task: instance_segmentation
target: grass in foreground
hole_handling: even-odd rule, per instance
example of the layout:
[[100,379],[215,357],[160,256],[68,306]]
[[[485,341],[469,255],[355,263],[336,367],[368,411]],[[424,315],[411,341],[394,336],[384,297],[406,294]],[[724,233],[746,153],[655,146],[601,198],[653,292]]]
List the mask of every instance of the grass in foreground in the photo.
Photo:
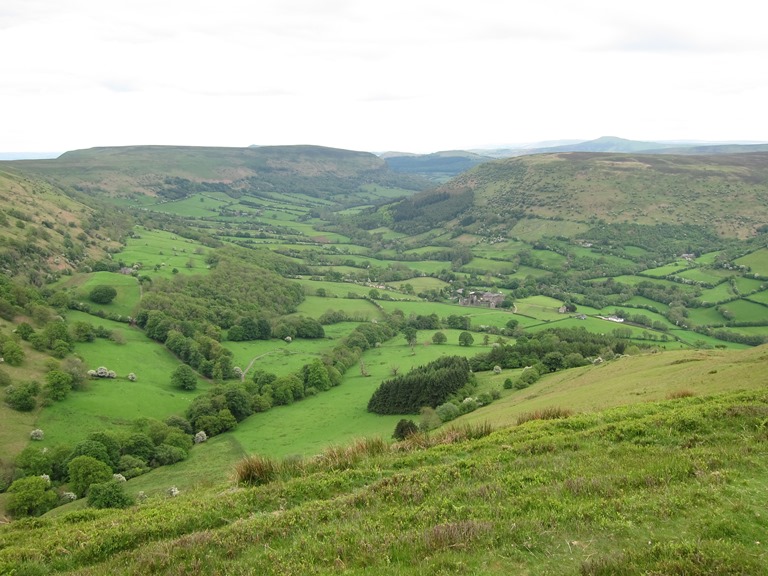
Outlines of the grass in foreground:
[[708,397],[696,396],[550,420],[535,420],[476,439],[462,439],[426,448],[417,444],[403,451],[375,449],[339,466],[338,460],[316,461],[297,474],[278,475],[254,488],[233,483],[191,491],[174,498],[155,498],[125,511],[78,510],[59,518],[22,521],[0,529],[0,573],[33,574],[68,572],[79,574],[332,574],[518,573],[537,574],[761,574],[768,559],[763,542],[768,520],[763,513],[764,488],[768,475],[768,395],[763,391]]

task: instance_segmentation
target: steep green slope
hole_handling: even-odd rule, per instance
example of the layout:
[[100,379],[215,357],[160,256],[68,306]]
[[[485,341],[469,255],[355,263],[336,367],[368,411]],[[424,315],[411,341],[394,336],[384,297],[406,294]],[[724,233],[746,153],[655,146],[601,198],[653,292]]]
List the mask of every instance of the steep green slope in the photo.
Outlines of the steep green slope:
[[19,172],[7,163],[0,163],[0,269],[7,277],[23,276],[25,280],[38,286],[65,271],[71,271],[87,258],[101,258],[118,245],[116,241],[129,226],[129,219],[115,211],[110,214],[98,210],[98,206],[87,205],[76,198],[65,195],[61,189],[39,177]]
[[359,443],[344,450],[329,450],[313,461],[276,463],[273,473],[267,460],[249,460],[240,467],[241,475],[255,480],[256,486],[230,484],[191,490],[173,498],[153,498],[125,511],[80,510],[57,518],[18,522],[0,529],[0,572],[20,574],[58,573],[87,574],[331,574],[423,574],[427,573],[538,574],[760,574],[768,559],[762,542],[768,523],[763,513],[762,491],[768,476],[768,440],[764,424],[768,411],[768,396],[762,391],[701,398],[686,398],[564,418],[568,412],[553,409],[554,420],[535,419],[488,435],[482,427],[455,430],[429,439],[417,436],[388,450],[376,442]]
[[592,223],[602,220],[609,223],[682,224],[703,226],[729,237],[749,237],[768,220],[768,153],[758,153],[709,156],[683,156],[589,153],[563,153],[521,157],[485,163],[451,180],[439,189],[452,195],[474,193],[474,205],[462,215],[481,223],[484,231],[507,230],[510,224],[524,215]]

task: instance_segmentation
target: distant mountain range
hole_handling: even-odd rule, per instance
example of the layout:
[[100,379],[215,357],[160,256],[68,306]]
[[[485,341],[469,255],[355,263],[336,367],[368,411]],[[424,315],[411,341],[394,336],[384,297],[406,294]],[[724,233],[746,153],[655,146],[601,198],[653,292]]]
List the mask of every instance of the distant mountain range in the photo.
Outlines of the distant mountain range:
[[768,143],[744,142],[719,142],[677,141],[655,142],[630,140],[612,136],[605,136],[593,140],[583,141],[564,141],[533,143],[507,147],[439,152],[428,154],[417,154],[394,152],[379,154],[395,172],[417,174],[438,182],[444,182],[470,168],[494,159],[537,154],[572,152],[642,153],[649,154],[706,155],[758,152],[768,151]]

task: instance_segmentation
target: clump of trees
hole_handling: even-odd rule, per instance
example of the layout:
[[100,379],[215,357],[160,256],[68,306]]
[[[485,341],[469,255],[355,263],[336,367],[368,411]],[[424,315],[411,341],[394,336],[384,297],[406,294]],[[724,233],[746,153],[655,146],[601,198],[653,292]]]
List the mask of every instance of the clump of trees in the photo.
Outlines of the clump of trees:
[[468,360],[458,356],[445,356],[423,366],[418,366],[407,373],[382,382],[369,400],[368,411],[381,414],[418,414],[422,407],[427,406],[434,408],[443,403],[450,397],[463,389],[469,389],[475,384]]
[[497,365],[504,369],[533,366],[539,374],[543,374],[563,369],[585,365],[598,356],[605,358],[624,351],[628,340],[615,334],[598,334],[589,332],[583,328],[555,328],[542,331],[535,334],[521,333],[514,344],[506,344],[494,345],[489,352],[477,355],[470,359],[471,370],[478,371],[492,370]]
[[[123,486],[124,481],[144,473],[153,468],[174,463],[185,459],[193,445],[192,427],[189,421],[179,416],[172,416],[164,421],[145,418],[135,421],[131,430],[123,432],[101,431],[92,433],[74,446],[58,445],[43,449],[31,444],[16,457],[16,480],[10,485],[8,510],[13,516],[39,515],[56,506],[86,496],[90,505],[96,507],[123,507],[131,504],[133,500],[124,493]],[[67,484],[71,493],[60,491]]]

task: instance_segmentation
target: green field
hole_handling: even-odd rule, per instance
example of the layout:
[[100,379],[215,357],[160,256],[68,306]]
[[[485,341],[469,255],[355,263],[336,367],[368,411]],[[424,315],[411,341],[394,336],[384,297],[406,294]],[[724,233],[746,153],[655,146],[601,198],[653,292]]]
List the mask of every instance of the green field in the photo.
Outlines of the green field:
[[699,300],[703,303],[709,304],[723,302],[739,297],[728,282],[725,282],[714,287],[714,288],[702,290]]
[[317,318],[329,310],[339,310],[344,312],[351,317],[357,317],[369,320],[375,318],[379,318],[383,315],[370,300],[365,299],[332,298],[313,296],[309,295],[298,307],[297,312],[300,314]]
[[[738,322],[768,322],[768,306],[757,304],[743,299],[726,303],[721,307],[725,308],[735,315],[734,320]],[[768,328],[765,328],[766,333],[768,334]]]
[[[688,310],[688,317],[694,325],[718,325],[723,324],[726,320],[715,306],[709,306],[711,307],[692,308]],[[728,308],[727,304],[721,307]]]
[[734,275],[730,272],[722,269],[700,268],[692,268],[674,275],[675,276],[700,283],[715,285],[723,281],[726,277]]
[[768,305],[768,290],[756,293],[749,296],[749,300],[763,304]]
[[657,278],[663,278],[670,275],[679,274],[691,267],[691,264],[685,260],[679,260],[674,263],[659,267],[646,270],[641,273],[645,275]]
[[740,276],[733,279],[737,288],[742,295],[747,294],[751,294],[752,292],[764,290],[768,287],[768,283],[756,279]]
[[[171,414],[183,414],[191,399],[209,386],[200,379],[197,392],[184,392],[172,387],[170,381],[171,374],[180,363],[165,347],[147,338],[143,332],[128,325],[99,318],[71,310],[67,315],[68,322],[85,321],[120,333],[125,341],[122,345],[107,339],[97,339],[92,343],[77,343],[75,351],[91,370],[103,365],[117,373],[117,379],[97,379],[89,380],[84,391],[72,391],[64,401],[54,403],[39,414],[36,425],[45,431],[45,442],[49,445],[76,443],[93,431],[124,427],[138,417],[148,417],[162,419]],[[133,383],[126,378],[129,372],[135,373],[138,379]]]
[[758,274],[762,276],[768,276],[768,248],[762,248],[755,251],[734,261],[736,264],[749,267],[752,273]]
[[195,241],[178,236],[172,233],[159,230],[148,230],[141,227],[136,227],[133,237],[126,238],[126,247],[115,257],[127,266],[140,265],[139,273],[143,275],[171,277],[174,269],[183,274],[207,274],[208,267],[205,261],[206,255],[210,249]]
[[667,304],[653,300],[640,296],[634,296],[625,302],[625,306],[635,306],[639,307],[648,306],[655,308],[661,312],[667,311],[669,307]]
[[[100,310],[109,315],[119,315],[125,317],[134,316],[140,299],[141,290],[137,278],[126,274],[106,272],[95,272],[86,274],[78,274],[64,279],[59,285],[67,291],[80,302],[86,305],[93,311]],[[100,285],[105,285],[115,288],[117,295],[113,301],[108,304],[98,304],[89,300],[88,295],[93,288]]]
[[546,296],[534,296],[515,301],[515,306],[518,313],[536,318],[542,320],[560,320],[566,316],[557,311],[564,303],[560,301]]

